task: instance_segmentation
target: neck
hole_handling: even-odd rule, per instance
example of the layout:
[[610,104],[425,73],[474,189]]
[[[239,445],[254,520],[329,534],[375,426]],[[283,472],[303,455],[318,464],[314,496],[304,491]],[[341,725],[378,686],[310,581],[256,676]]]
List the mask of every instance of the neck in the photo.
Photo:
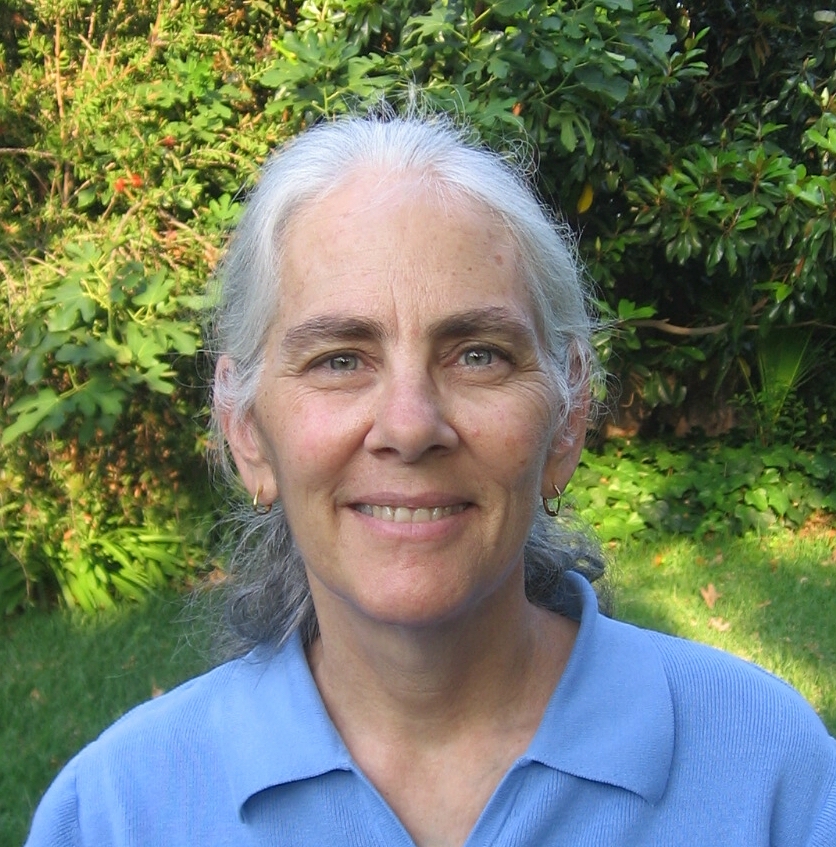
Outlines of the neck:
[[349,613],[346,608],[317,605],[321,634],[308,656],[323,701],[354,760],[390,806],[417,845],[463,845],[504,774],[527,749],[542,720],[548,701],[571,651],[578,626],[572,621],[529,605],[520,584],[519,594],[499,592],[475,607],[440,624],[417,627],[383,625]]
[[310,649],[309,658],[313,674],[332,719],[351,748],[351,739],[373,728],[375,736],[396,742],[408,739],[417,746],[429,743],[438,744],[466,730],[480,727],[500,730],[503,723],[526,720],[521,704],[532,704],[535,727],[568,658],[577,628],[572,622],[529,604],[522,591],[516,597],[493,598],[451,621],[424,627],[406,627],[372,622],[353,615],[320,614],[321,637]]

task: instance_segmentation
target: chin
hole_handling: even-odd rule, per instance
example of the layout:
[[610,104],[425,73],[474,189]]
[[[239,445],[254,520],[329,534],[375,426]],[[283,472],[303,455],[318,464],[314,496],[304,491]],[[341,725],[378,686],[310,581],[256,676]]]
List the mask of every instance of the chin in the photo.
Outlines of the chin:
[[435,587],[431,592],[421,593],[412,586],[410,590],[402,593],[387,592],[374,598],[369,598],[359,609],[364,616],[382,625],[415,629],[445,628],[469,618],[481,608],[487,607],[483,600],[492,592],[469,592],[465,594],[459,594],[451,587],[441,588]]

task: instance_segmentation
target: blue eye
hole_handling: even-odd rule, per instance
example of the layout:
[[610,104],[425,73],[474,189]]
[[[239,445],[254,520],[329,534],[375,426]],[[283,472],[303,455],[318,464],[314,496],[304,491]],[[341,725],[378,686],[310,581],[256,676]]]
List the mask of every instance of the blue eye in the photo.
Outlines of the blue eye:
[[493,350],[485,348],[471,348],[463,353],[461,359],[462,363],[469,367],[483,367],[488,366],[494,363],[496,358],[496,354]]
[[357,369],[359,364],[357,356],[352,354],[339,354],[329,358],[326,363],[331,370],[338,371],[352,371]]

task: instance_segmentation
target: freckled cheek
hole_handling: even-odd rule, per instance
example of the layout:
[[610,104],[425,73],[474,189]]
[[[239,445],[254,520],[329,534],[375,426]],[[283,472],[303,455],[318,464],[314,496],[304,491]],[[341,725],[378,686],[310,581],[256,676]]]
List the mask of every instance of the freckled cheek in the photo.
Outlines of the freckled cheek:
[[505,454],[514,461],[513,467],[516,474],[526,477],[530,475],[539,476],[544,449],[540,438],[523,438],[516,439],[508,438],[505,447]]
[[525,411],[511,414],[497,406],[491,407],[483,407],[475,414],[468,415],[466,424],[462,422],[473,444],[492,445],[507,456],[519,456],[521,464],[531,459],[532,455],[540,452],[549,437],[547,416],[541,408],[532,408]]
[[491,427],[487,425],[469,428],[465,440],[485,475],[505,485],[516,486],[539,475],[541,462],[545,451],[543,445],[544,437],[541,431],[535,431],[520,420],[516,420],[511,424],[504,426],[498,421],[491,421]]
[[292,422],[287,431],[279,461],[288,474],[311,481],[322,480],[338,473],[348,463],[362,441],[362,433],[360,425],[353,415],[346,411],[336,412],[328,405],[307,404],[302,408],[289,410],[286,420]]

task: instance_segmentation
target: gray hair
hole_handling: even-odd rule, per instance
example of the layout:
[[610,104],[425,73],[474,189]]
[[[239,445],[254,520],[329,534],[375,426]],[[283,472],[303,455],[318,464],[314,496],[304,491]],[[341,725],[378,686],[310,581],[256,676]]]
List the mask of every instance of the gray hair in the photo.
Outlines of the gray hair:
[[[565,427],[570,415],[587,406],[591,378],[597,374],[597,362],[590,340],[595,323],[569,229],[557,221],[539,200],[523,166],[478,144],[471,133],[444,116],[397,115],[380,112],[364,117],[346,117],[314,125],[280,148],[265,165],[214,280],[207,340],[215,361],[225,354],[234,366],[216,374],[213,389],[213,440],[220,470],[229,483],[237,481],[220,426],[221,412],[234,421],[243,421],[254,403],[264,361],[265,339],[276,316],[281,293],[284,240],[290,221],[304,207],[323,199],[361,169],[387,174],[417,174],[443,196],[479,204],[502,223],[517,248],[521,272],[529,289],[558,404],[554,411],[556,427]],[[245,502],[238,502],[230,511],[226,536],[227,576],[223,583],[227,622],[231,630],[230,654],[240,654],[259,644],[280,645],[298,628],[307,643],[316,637],[317,623],[304,566],[280,502],[267,514],[258,514]],[[566,613],[573,609],[572,599],[566,596],[565,572],[575,569],[592,581],[604,573],[601,551],[581,532],[538,513],[525,546],[526,591],[531,602]]]

